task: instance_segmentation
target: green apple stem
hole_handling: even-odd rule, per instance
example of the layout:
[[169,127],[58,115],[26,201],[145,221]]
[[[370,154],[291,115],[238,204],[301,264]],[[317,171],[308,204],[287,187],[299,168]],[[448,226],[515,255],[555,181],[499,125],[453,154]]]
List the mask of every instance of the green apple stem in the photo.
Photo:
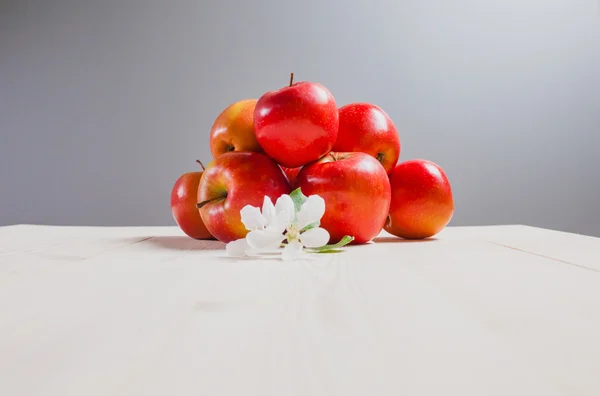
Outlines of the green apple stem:
[[206,205],[207,204],[220,200],[224,199],[228,196],[226,194],[225,196],[217,197],[201,202],[196,205],[198,209],[199,209]]
[[200,160],[196,160],[196,161],[201,167],[203,171],[205,170],[205,166],[204,165]]
[[294,73],[292,72],[290,76],[290,80],[289,85],[291,87],[293,83]]

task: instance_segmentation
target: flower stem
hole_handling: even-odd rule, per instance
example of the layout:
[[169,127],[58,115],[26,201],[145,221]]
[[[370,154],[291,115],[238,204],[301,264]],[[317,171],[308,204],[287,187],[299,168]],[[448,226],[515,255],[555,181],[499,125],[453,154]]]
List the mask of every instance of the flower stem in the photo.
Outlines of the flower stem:
[[341,240],[334,244],[326,245],[316,248],[311,248],[310,251],[317,253],[325,252],[342,247],[348,244],[354,240],[354,237],[347,235],[346,234]]

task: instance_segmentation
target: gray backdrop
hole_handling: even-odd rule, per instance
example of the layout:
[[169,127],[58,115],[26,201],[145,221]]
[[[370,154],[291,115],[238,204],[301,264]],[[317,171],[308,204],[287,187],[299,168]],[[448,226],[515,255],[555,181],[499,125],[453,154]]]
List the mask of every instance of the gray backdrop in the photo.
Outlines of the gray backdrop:
[[355,101],[375,102],[390,114],[401,133],[402,159],[427,158],[444,167],[454,187],[456,210],[452,225],[526,224],[600,236],[600,155],[600,16],[598,0],[337,0],[170,1],[80,0],[0,0],[0,225],[22,223],[97,225],[173,225],[168,199],[173,182],[181,173],[196,169],[195,158],[209,161],[208,131],[215,117],[229,103],[285,85],[292,70],[299,80],[319,81],[330,89],[340,105]]

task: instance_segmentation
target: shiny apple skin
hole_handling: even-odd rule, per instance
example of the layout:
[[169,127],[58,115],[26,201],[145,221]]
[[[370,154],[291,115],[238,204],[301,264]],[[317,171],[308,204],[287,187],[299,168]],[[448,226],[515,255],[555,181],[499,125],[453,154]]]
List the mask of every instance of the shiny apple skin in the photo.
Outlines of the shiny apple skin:
[[199,185],[197,199],[199,203],[221,197],[202,206],[200,212],[203,221],[210,233],[220,241],[225,243],[245,237],[248,232],[241,221],[240,211],[246,204],[262,208],[264,196],[269,196],[274,203],[283,194],[288,194],[292,191],[290,185],[282,169],[272,160],[264,154],[253,152],[229,152],[221,155],[212,161],[207,167]]
[[393,122],[386,112],[376,105],[368,103],[352,103],[339,108],[339,125],[338,136],[332,151],[343,152],[363,152],[372,156],[380,161],[388,174],[396,165],[400,156],[401,147],[399,134]]
[[454,212],[454,200],[451,186],[446,174],[440,166],[428,160],[417,159],[403,162],[397,165],[389,175],[392,192],[392,198],[390,208],[389,218],[384,228],[388,232],[396,236],[406,239],[424,239],[434,236],[444,229],[450,221]]
[[189,172],[182,175],[176,180],[172,189],[170,201],[171,209],[174,220],[183,232],[190,237],[196,239],[214,239],[204,224],[197,208],[197,194],[199,183],[203,173],[201,170],[194,172]]
[[332,153],[310,164],[303,167],[298,176],[297,183],[305,195],[319,194],[326,202],[325,213],[321,221],[321,226],[329,232],[331,237],[330,242],[335,243],[348,234],[356,239],[351,244],[362,244],[370,241],[380,233],[384,225],[389,209],[391,197],[391,190],[388,176],[381,163],[368,154],[357,152],[348,153]]
[[254,110],[258,99],[243,99],[230,105],[221,112],[214,122],[211,128],[209,137],[211,154],[215,158],[224,153],[232,151],[240,151],[263,152],[256,138],[254,128]]
[[292,188],[292,190],[296,188],[297,186],[297,176],[302,168],[303,167],[292,168],[288,168],[281,166],[283,167],[281,167],[287,177],[290,184]]
[[304,81],[295,83],[277,90],[268,92],[260,97],[256,105],[254,115],[254,122],[256,137],[263,150],[280,165],[290,168],[296,168],[318,159],[327,154],[333,146],[337,138],[339,123],[339,116],[337,106],[333,96],[322,84]]

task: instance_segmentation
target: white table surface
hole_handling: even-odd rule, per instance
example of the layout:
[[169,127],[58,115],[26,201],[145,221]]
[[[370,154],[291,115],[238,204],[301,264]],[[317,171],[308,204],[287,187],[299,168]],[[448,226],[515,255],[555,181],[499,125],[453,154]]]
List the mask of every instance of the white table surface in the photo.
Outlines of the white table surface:
[[19,226],[0,227],[0,396],[56,395],[204,395],[305,395],[408,395],[507,396],[600,395],[600,239],[524,226],[447,228],[432,242],[404,242],[384,234],[373,244],[348,248],[343,254],[325,254],[313,261],[289,262],[228,259],[219,242],[196,241],[184,236],[176,227],[130,228]]

